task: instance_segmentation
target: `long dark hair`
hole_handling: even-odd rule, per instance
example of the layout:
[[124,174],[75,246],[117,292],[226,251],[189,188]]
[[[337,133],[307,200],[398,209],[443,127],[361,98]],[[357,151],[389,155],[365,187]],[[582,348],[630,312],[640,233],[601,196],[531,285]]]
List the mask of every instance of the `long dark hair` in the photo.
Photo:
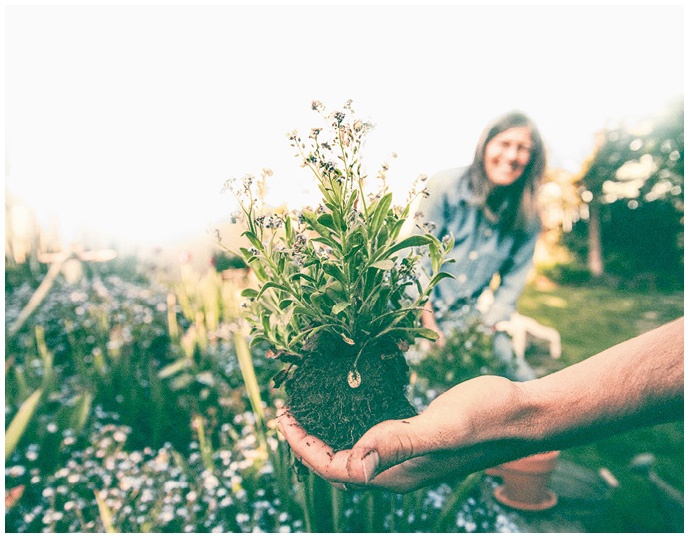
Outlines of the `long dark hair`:
[[[502,230],[524,230],[540,222],[537,200],[537,192],[546,167],[546,156],[544,144],[537,127],[529,117],[518,111],[512,111],[496,119],[485,128],[478,142],[473,162],[468,170],[470,187],[474,197],[474,203],[482,207],[487,218],[494,222],[499,222]],[[530,130],[532,141],[531,157],[520,178],[510,186],[496,186],[487,177],[484,160],[486,146],[495,136],[513,127],[526,127]]]

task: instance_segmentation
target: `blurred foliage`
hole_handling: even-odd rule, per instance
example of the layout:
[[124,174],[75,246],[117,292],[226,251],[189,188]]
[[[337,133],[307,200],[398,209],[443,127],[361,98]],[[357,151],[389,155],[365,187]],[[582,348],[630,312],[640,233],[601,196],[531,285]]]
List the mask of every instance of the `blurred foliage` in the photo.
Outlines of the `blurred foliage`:
[[494,332],[483,325],[477,317],[469,320],[446,336],[446,343],[442,348],[433,345],[428,352],[420,354],[419,359],[412,361],[411,369],[416,376],[413,387],[416,397],[429,400],[448,389],[457,384],[481,375],[507,375],[507,369],[504,363],[494,355],[492,341]]
[[673,186],[683,187],[684,171],[683,163],[684,151],[684,111],[683,100],[670,104],[655,114],[632,124],[621,123],[606,128],[599,133],[598,145],[592,157],[585,165],[580,180],[583,186],[593,194],[595,200],[605,203],[610,203],[618,198],[635,199],[641,204],[659,199],[672,199],[678,203],[682,203],[682,190],[672,190]]
[[541,267],[540,272],[548,278],[560,284],[567,285],[582,285],[589,284],[591,280],[591,272],[586,264],[578,261],[572,262],[560,262]]
[[[404,496],[374,491],[341,493],[315,476],[299,484],[286,443],[278,440],[274,412],[282,394],[269,386],[276,361],[267,362],[264,349],[241,346],[246,331],[238,322],[240,284],[212,270],[200,274],[187,265],[181,265],[179,278],[169,280],[160,272],[123,261],[84,268],[84,277],[72,285],[60,277],[15,337],[6,341],[6,440],[17,439],[6,446],[6,532],[325,532],[515,530],[498,505],[476,507],[476,501],[467,497],[475,482],[443,484]],[[10,325],[32,295],[39,278],[13,282],[6,297],[6,321]]]
[[[684,115],[683,100],[668,105],[657,113],[632,124],[621,123],[607,127],[598,133],[596,148],[578,175],[581,197],[588,206],[588,223],[578,226],[576,232],[587,235],[588,266],[596,277],[608,272],[627,279],[635,273],[646,272],[677,284],[676,272],[681,269],[683,251]],[[663,278],[663,271],[671,273],[670,279]]]
[[[232,343],[233,328],[218,318],[222,316],[212,306],[198,304],[192,315],[182,313],[182,305],[196,301],[182,288],[174,295],[161,283],[143,283],[141,273],[130,281],[114,274],[101,273],[73,284],[59,280],[16,337],[6,341],[6,421],[11,420],[29,394],[40,386],[44,388],[40,414],[22,444],[38,443],[42,451],[40,460],[46,471],[59,463],[60,431],[74,424],[73,414],[82,413],[85,402],[117,414],[121,423],[134,428],[128,440],[132,447],[159,446],[168,441],[178,450],[185,451],[191,439],[190,424],[194,415],[201,414],[209,419],[215,436],[220,425],[247,408],[248,402],[241,392],[243,383]],[[21,285],[6,296],[6,320],[9,325],[34,291],[30,285]],[[46,380],[45,360],[40,357],[50,353],[54,376]],[[215,320],[210,330],[204,323],[207,319]],[[213,289],[217,295],[222,286],[219,280]],[[170,325],[175,327],[175,338],[170,336]]]
[[[42,391],[24,434],[6,461],[6,532],[172,532],[301,532],[401,532],[518,531],[510,512],[495,504],[479,503],[455,481],[402,496],[375,491],[340,492],[313,476],[301,484],[295,480],[290,453],[277,435],[273,405],[282,395],[269,387],[272,373],[262,350],[253,349],[250,369],[241,370],[234,342],[238,328],[231,321],[237,310],[238,287],[213,271],[202,275],[182,266],[179,279],[168,282],[127,270],[132,282],[101,264],[98,272],[71,286],[60,279],[14,340],[6,344],[6,429],[33,392]],[[543,374],[565,366],[683,314],[682,294],[623,292],[601,287],[554,287],[545,293],[530,286],[520,301],[520,311],[560,330],[564,341],[562,360],[526,358]],[[627,471],[629,460],[639,452],[653,452],[658,461],[655,471],[675,487],[683,488],[683,432],[681,423],[641,430],[566,452],[563,456],[590,468],[609,467],[622,485],[599,531],[666,531],[669,523],[660,511],[638,510],[659,501],[646,480]],[[426,399],[466,377],[492,372],[489,335],[475,327],[450,339],[453,359],[438,358],[416,365],[416,386]],[[32,291],[20,285],[6,299],[7,318],[11,321]],[[252,374],[259,389],[261,402],[250,401],[245,386]]]
[[213,254],[211,262],[216,271],[221,272],[231,269],[247,269],[248,267],[244,260],[240,256],[220,250]]
[[[622,199],[601,207],[601,245],[607,280],[622,286],[637,289],[660,289],[677,290],[683,287],[684,269],[683,208],[678,208],[677,204],[669,200],[658,200],[635,207]],[[590,274],[586,265],[588,246],[589,222],[580,219],[573,227],[572,232],[562,235],[562,243],[574,256],[574,261],[567,267],[559,267],[560,274],[550,273],[558,282],[567,283],[585,282]]]

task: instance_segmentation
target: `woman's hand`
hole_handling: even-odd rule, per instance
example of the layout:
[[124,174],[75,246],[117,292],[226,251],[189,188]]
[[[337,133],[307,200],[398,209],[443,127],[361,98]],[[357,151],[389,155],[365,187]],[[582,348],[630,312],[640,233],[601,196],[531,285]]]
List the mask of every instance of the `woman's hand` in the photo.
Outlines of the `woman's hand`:
[[[433,344],[441,348],[446,345],[446,339],[443,333],[440,329],[436,319],[431,301],[428,301],[422,310],[421,315],[421,323],[423,327],[432,330],[438,334],[438,338]],[[427,340],[423,340],[420,345],[422,351],[429,351],[432,343]]]

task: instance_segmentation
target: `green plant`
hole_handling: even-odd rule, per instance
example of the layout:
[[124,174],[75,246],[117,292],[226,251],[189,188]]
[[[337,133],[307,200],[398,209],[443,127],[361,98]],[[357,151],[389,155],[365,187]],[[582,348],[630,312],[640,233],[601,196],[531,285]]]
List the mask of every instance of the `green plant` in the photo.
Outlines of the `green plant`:
[[435,346],[417,360],[413,361],[411,367],[416,376],[414,391],[422,400],[429,399],[462,382],[481,375],[506,375],[508,370],[507,365],[494,355],[493,344],[494,331],[483,324],[481,318],[477,315],[466,319],[447,333],[445,345],[441,348]]
[[[169,441],[180,452],[186,451],[193,434],[189,426],[196,414],[207,418],[207,435],[215,446],[221,425],[249,406],[249,400],[244,395],[241,372],[233,344],[233,325],[229,322],[237,313],[231,310],[230,298],[238,304],[239,289],[211,270],[204,278],[189,278],[168,288],[157,281],[125,270],[126,281],[118,273],[89,278],[70,284],[58,278],[45,298],[14,338],[8,338],[6,344],[6,411],[7,455],[14,447],[21,453],[29,445],[37,445],[40,467],[46,472],[59,466],[66,456],[62,433],[68,430],[77,444],[83,441],[81,432],[96,406],[118,414],[119,422],[133,427],[129,448],[158,447]],[[6,307],[8,323],[12,323],[34,292],[33,287],[22,285],[7,296]],[[266,388],[271,372],[262,368],[261,386]],[[41,397],[21,406],[40,387]]]
[[[307,208],[297,212],[271,212],[264,205],[261,194],[270,171],[265,170],[256,185],[252,176],[226,182],[241,207],[237,217],[242,220],[249,245],[239,250],[258,283],[257,289],[249,288],[242,293],[249,301],[247,317],[251,327],[252,345],[268,343],[272,355],[288,364],[276,377],[276,385],[285,380],[292,411],[303,423],[315,401],[303,402],[304,413],[300,413],[295,398],[304,393],[344,391],[343,381],[354,391],[366,383],[375,385],[375,378],[389,376],[397,384],[403,384],[404,368],[395,358],[418,338],[437,339],[436,332],[420,327],[420,311],[434,285],[450,275],[440,270],[452,245],[452,238],[441,241],[426,232],[404,237],[403,232],[414,198],[425,193],[418,188],[425,178],[420,176],[404,205],[395,206],[385,178],[388,165],[384,164],[378,176],[382,186],[375,192],[368,194],[362,156],[363,141],[373,125],[355,117],[349,101],[341,110],[328,114],[320,102],[314,101],[311,108],[321,114],[323,125],[312,129],[306,141],[295,131],[288,136],[303,166],[311,170],[322,195],[322,203],[315,209]],[[337,405],[342,413],[363,414],[348,407],[351,402],[339,398],[333,402],[319,401],[318,405]],[[379,396],[368,394],[362,389],[359,400],[363,410]],[[356,434],[346,434],[342,440],[335,434],[329,439],[344,446],[356,439]],[[422,274],[421,257],[427,254],[431,257],[431,274]],[[414,412],[407,407],[394,412],[404,415]],[[310,372],[316,372],[315,380],[304,380]]]
[[214,254],[211,261],[212,265],[216,271],[221,272],[231,269],[246,269],[247,266],[244,260],[239,256],[235,254],[229,254],[222,249]]

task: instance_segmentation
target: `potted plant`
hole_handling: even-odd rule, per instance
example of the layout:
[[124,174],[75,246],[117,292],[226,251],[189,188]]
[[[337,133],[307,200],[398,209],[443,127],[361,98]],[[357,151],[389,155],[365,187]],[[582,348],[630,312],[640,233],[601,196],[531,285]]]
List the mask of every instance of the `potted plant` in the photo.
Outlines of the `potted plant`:
[[550,479],[557,466],[560,451],[547,451],[502,464],[486,472],[491,475],[500,477],[503,483],[493,491],[496,499],[506,505],[520,510],[531,511],[540,511],[549,509],[556,505],[558,499],[557,494],[548,488]]
[[[267,355],[285,363],[274,379],[276,387],[284,384],[287,407],[304,428],[338,450],[351,447],[366,430],[383,420],[404,418],[417,413],[405,395],[409,375],[404,353],[417,338],[436,339],[438,334],[420,326],[420,312],[434,284],[450,275],[440,270],[452,245],[451,236],[442,241],[425,232],[406,236],[402,233],[415,197],[423,195],[421,175],[403,205],[395,205],[385,177],[388,165],[384,163],[378,177],[380,188],[368,193],[361,149],[372,124],[355,117],[350,101],[340,110],[328,114],[321,102],[314,101],[311,108],[320,114],[321,126],[313,129],[305,140],[295,131],[287,135],[302,165],[312,171],[323,199],[318,207],[293,211],[267,212],[260,195],[271,172],[265,169],[259,182],[250,176],[228,182],[226,186],[234,193],[240,208],[235,217],[241,220],[248,245],[239,249],[258,284],[241,292],[248,301],[246,317],[251,328],[252,346],[262,343],[269,347]],[[428,273],[421,266],[422,256],[429,256],[432,268]]]

